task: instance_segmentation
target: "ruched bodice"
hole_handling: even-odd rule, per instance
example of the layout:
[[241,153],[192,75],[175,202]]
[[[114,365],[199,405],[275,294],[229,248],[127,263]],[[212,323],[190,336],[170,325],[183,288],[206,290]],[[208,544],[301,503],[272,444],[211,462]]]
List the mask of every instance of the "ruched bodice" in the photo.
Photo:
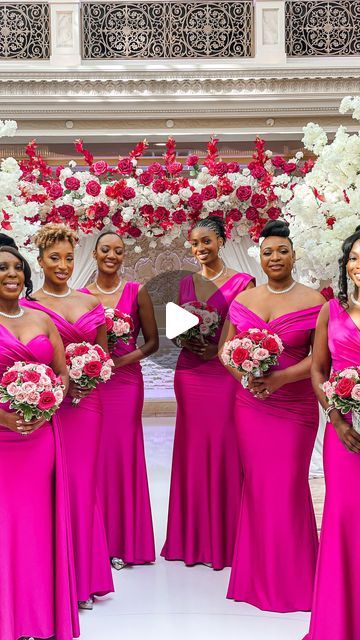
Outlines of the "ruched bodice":
[[336,372],[348,366],[360,365],[360,330],[356,325],[346,309],[342,307],[337,298],[329,301],[328,341],[332,362],[332,367]]

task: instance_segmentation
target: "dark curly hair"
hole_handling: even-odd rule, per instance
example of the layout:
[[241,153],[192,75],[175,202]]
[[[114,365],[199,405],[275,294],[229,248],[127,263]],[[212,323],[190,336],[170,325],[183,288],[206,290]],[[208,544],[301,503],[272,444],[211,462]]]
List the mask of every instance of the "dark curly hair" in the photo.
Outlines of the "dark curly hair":
[[223,219],[219,216],[208,216],[208,217],[200,220],[195,223],[191,230],[191,231],[196,228],[206,228],[215,233],[217,237],[223,238],[224,245],[226,242],[226,237],[225,224]]
[[288,224],[284,220],[278,219],[276,220],[272,220],[266,223],[260,234],[260,237],[265,238],[275,236],[289,239],[288,240],[293,248],[293,243],[290,237],[290,232]]
[[348,282],[347,265],[349,260],[349,256],[352,248],[355,242],[360,239],[360,224],[355,230],[355,232],[347,238],[344,241],[342,245],[342,255],[339,259],[339,276],[338,287],[339,285],[338,299],[341,305],[346,308],[348,305]]
[[31,269],[29,264],[25,258],[19,253],[19,251],[12,246],[0,246],[0,253],[9,253],[13,255],[21,262],[24,274],[25,282],[25,298],[31,301],[31,294],[33,291],[33,285],[31,277]]

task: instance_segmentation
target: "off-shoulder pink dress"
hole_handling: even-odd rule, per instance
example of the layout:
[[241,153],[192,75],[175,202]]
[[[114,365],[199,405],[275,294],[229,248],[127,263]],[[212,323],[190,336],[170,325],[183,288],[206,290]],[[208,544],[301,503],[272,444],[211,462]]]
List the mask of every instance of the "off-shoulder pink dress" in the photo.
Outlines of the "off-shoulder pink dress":
[[[75,567],[77,586],[77,599],[83,602],[93,595],[104,595],[114,590],[109,559],[109,555],[102,512],[98,495],[98,465],[102,423],[100,398],[98,389],[94,389],[87,397],[82,399],[77,406],[72,406],[69,395],[64,401],[58,412],[58,418],[65,450],[69,481],[72,531],[75,557]],[[73,325],[59,314],[35,301],[21,300],[22,304],[42,311],[48,314],[57,327],[65,347],[69,344],[86,341],[94,344],[98,327],[105,323],[103,306],[99,305],[95,308],[83,314]]]
[[[324,444],[324,467],[326,486],[326,494],[315,583],[310,630],[306,640],[358,640],[360,636],[360,519],[358,492],[360,484],[360,454],[348,451],[339,438],[333,425],[329,423],[326,428]],[[339,371],[349,366],[360,366],[360,330],[338,300],[334,299],[329,302],[328,342],[334,371]],[[345,418],[350,422],[351,416]]]
[[[234,401],[237,383],[216,357],[208,361],[201,361],[197,355],[183,348],[177,363],[175,378],[175,391],[177,403],[177,411],[166,542],[161,553],[167,560],[182,560],[188,565],[199,563],[211,564],[213,568],[218,570],[231,565],[242,484],[242,474],[234,420]],[[218,342],[230,304],[239,293],[244,290],[253,278],[249,274],[239,273],[234,275],[206,301],[222,315],[222,323],[212,341]],[[191,274],[180,282],[179,304],[195,301],[196,296],[193,278]]]
[[[49,638],[55,636],[57,640],[69,640],[79,636],[76,590],[71,533],[68,488],[62,443],[59,434],[57,421],[54,416],[52,423],[46,423],[34,433],[25,436],[15,433],[0,424],[0,639],[5,640],[17,640],[21,637]],[[0,375],[17,360],[50,364],[53,358],[53,347],[47,336],[39,334],[26,344],[22,343],[7,329],[0,324]],[[7,409],[8,404],[1,404],[0,408]]]
[[[120,558],[130,564],[143,564],[155,561],[154,538],[145,457],[142,423],[142,411],[144,399],[144,385],[140,362],[117,368],[111,380],[99,390],[102,404],[103,420],[102,442],[100,451],[99,486],[110,556]],[[136,342],[140,329],[138,297],[140,283],[128,281],[125,285],[117,305],[118,309],[130,315],[134,323],[134,331],[127,345],[120,339],[111,355],[119,357],[137,349]],[[81,290],[90,293],[88,289]]]
[[[278,612],[307,611],[311,608],[318,544],[316,524],[308,479],[310,461],[318,426],[318,404],[309,378],[285,385],[264,400],[257,399],[238,382],[236,401],[236,422],[244,474],[243,493],[229,587],[227,597],[239,601],[244,601],[261,609]],[[256,314],[235,300],[229,310],[230,319],[238,331],[255,328],[272,330],[282,339],[284,346],[277,368],[282,369],[295,365],[309,354],[312,331],[315,327],[320,306],[287,313],[267,323]]]

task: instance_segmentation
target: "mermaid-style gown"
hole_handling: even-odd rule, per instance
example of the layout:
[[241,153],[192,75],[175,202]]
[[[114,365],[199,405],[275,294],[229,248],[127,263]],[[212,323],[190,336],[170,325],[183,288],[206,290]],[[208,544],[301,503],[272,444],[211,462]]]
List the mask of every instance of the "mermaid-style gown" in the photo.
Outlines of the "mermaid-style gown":
[[[111,380],[99,389],[103,414],[103,425],[99,467],[99,490],[104,516],[110,556],[123,559],[126,563],[138,565],[155,561],[155,550],[150,501],[144,447],[142,423],[142,411],[144,399],[144,385],[140,362],[129,365],[117,368]],[[111,355],[119,357],[135,350],[140,327],[138,296],[140,282],[127,282],[116,307],[133,318],[134,331],[127,345],[120,339]],[[81,291],[91,293],[86,288]]]
[[[166,541],[161,554],[168,560],[182,560],[188,565],[199,563],[211,564],[213,568],[218,570],[231,565],[241,495],[242,475],[234,421],[234,399],[238,382],[224,369],[217,357],[207,361],[200,360],[198,356],[183,348],[177,363],[175,378],[175,391],[177,402],[177,411]],[[222,325],[225,320],[230,304],[239,293],[244,290],[252,279],[251,275],[239,273],[234,275],[207,300],[210,305],[217,308],[222,317]],[[191,274],[180,282],[179,304],[195,301],[196,297],[193,279]],[[222,326],[212,340],[218,342]]]
[[[244,475],[242,501],[228,593],[228,598],[249,603],[261,609],[278,612],[307,611],[311,608],[318,545],[317,530],[308,480],[310,461],[318,426],[318,404],[309,379],[284,385],[265,400],[257,399],[238,382],[236,402],[236,421]],[[309,355],[311,332],[315,327],[320,306],[288,313],[268,323],[235,300],[229,310],[230,320],[239,332],[251,328],[267,329],[278,334],[285,345],[277,367],[283,369],[296,364]]]
[[[69,640],[79,636],[76,589],[71,536],[68,488],[61,441],[59,435],[56,416],[51,423],[47,422],[35,432],[25,436],[15,433],[0,424],[0,639],[5,640],[16,640],[21,637],[49,638],[55,636],[57,640]],[[22,343],[7,329],[0,324],[0,375],[17,360],[50,364],[53,357],[53,347],[47,336],[39,334],[26,344]],[[3,403],[0,407],[6,409],[8,405]]]
[[[326,494],[315,583],[310,630],[306,640],[358,640],[360,636],[360,516],[357,490],[360,485],[360,454],[348,451],[340,440],[333,426],[329,423],[326,428],[324,444],[324,467],[326,487]],[[334,299],[329,302],[328,344],[331,354],[333,370],[338,371],[352,365],[360,366],[360,330],[338,300]],[[350,415],[345,418],[350,422]]]
[[[75,569],[77,585],[77,601],[86,601],[93,595],[104,595],[114,590],[103,518],[98,495],[98,462],[101,437],[101,407],[98,389],[94,389],[87,397],[82,399],[77,406],[72,406],[70,397],[66,397],[57,414],[63,440],[69,481],[72,532],[75,558]],[[96,338],[98,326],[105,323],[103,307],[100,305],[82,315],[73,325],[57,313],[35,301],[22,300],[21,304],[43,311],[49,315],[57,327],[65,347],[70,343],[86,341],[93,344]]]

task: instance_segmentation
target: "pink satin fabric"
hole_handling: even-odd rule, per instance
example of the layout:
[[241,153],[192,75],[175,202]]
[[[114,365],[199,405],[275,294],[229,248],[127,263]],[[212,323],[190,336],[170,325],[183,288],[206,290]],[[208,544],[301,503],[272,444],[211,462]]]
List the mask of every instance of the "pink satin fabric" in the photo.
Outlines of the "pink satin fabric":
[[[243,492],[232,569],[227,597],[239,601],[244,601],[261,609],[278,612],[305,611],[311,608],[318,543],[316,525],[308,480],[310,461],[318,425],[318,404],[311,386],[312,382],[308,379],[285,385],[265,400],[257,399],[238,382],[236,402],[236,423],[244,475]],[[235,300],[229,310],[230,319],[239,332],[254,327],[265,328],[278,334],[282,340],[285,348],[276,368],[283,369],[296,364],[309,354],[311,333],[315,326],[320,306],[286,314],[268,323]]]
[[[62,444],[56,417],[51,423],[47,423],[32,434],[23,436],[0,425],[0,638],[4,640],[16,640],[20,637],[48,638],[56,636],[57,640],[69,640],[80,635],[79,628],[67,481]],[[0,375],[16,361],[20,360],[50,364],[54,352],[48,337],[40,334],[24,345],[0,324]]]
[[[144,386],[141,365],[137,363],[117,368],[111,380],[99,390],[103,414],[103,425],[99,472],[99,489],[104,516],[110,556],[120,558],[130,564],[143,564],[155,561],[155,549],[150,500],[147,476],[142,425],[142,411],[144,399]],[[138,298],[140,283],[127,281],[116,308],[132,316],[134,324],[134,331],[128,345],[120,340],[112,355],[119,357],[137,349],[136,342],[140,329]],[[85,288],[84,292],[91,293]]]
[[[177,402],[177,411],[166,542],[161,553],[167,560],[182,560],[188,565],[199,563],[211,564],[214,569],[221,569],[231,564],[235,539],[237,517],[240,505],[242,475],[234,421],[234,401],[237,383],[216,357],[209,361],[202,361],[196,355],[183,348],[179,356],[175,376],[175,391]],[[220,312],[224,323],[231,302],[249,283],[253,278],[247,274],[238,273],[234,275],[209,298],[208,302]],[[180,304],[197,300],[192,275],[181,280],[179,299]],[[213,340],[218,343],[222,325]]]
[[[96,388],[76,406],[72,406],[70,397],[66,397],[57,414],[65,450],[69,481],[72,532],[75,557],[75,567],[77,586],[77,600],[82,601],[86,600],[92,595],[102,595],[114,591],[103,517],[98,496],[98,465],[102,426],[101,419],[101,409],[99,392]],[[48,314],[57,326],[65,347],[70,343],[86,341],[91,343],[95,341],[98,327],[105,323],[102,304],[82,315],[73,325],[57,313],[36,302],[21,300],[22,304],[42,311]]]
[[[360,576],[358,570],[360,566],[360,518],[357,491],[360,484],[360,455],[347,450],[340,440],[333,426],[329,423],[326,428],[324,447],[324,467],[326,486],[326,494],[316,575],[310,630],[306,640],[358,640],[360,636]],[[348,366],[360,365],[360,332],[345,308],[335,299],[329,302],[328,340],[333,369],[338,371]]]

